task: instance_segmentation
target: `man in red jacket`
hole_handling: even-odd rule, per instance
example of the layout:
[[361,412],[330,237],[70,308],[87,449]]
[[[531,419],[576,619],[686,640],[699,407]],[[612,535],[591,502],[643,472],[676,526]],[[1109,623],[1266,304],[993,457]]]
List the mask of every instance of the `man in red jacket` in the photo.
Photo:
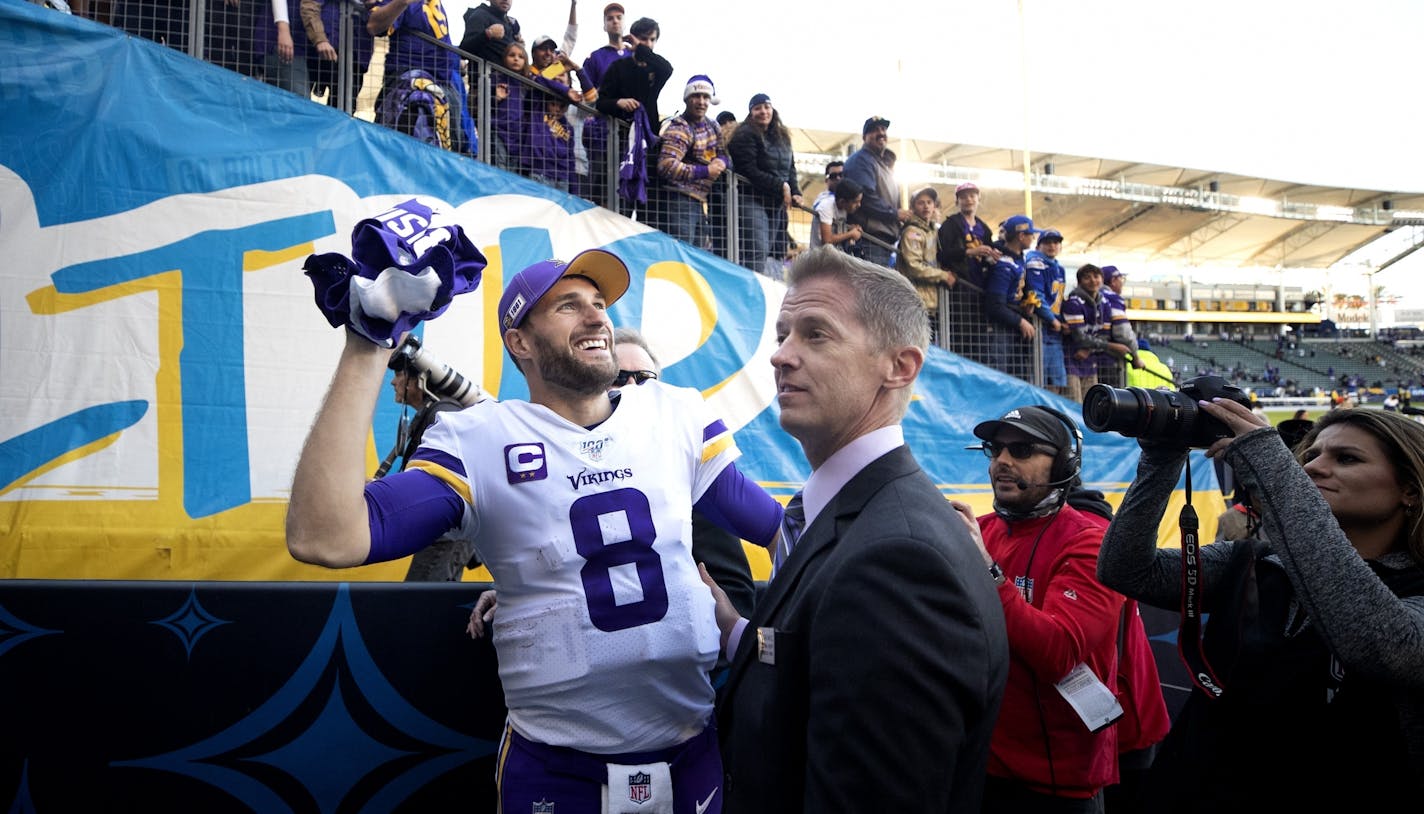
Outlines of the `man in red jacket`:
[[1081,434],[1071,418],[1044,406],[1022,406],[974,427],[988,461],[995,511],[974,521],[968,505],[955,503],[972,527],[982,554],[998,584],[998,593],[1005,615],[1011,656],[1007,688],[992,740],[983,812],[1102,812],[1104,787],[1118,781],[1117,720],[1123,712],[1116,699],[1118,657],[1117,636],[1125,598],[1096,580],[1097,557],[1104,531],[1101,519],[1066,504],[1066,494],[1078,477],[1081,464]]

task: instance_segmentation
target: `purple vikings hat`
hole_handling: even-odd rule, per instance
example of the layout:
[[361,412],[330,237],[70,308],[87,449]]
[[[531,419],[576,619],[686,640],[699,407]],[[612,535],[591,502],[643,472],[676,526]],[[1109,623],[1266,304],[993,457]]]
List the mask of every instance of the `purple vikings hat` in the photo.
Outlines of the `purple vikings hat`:
[[514,276],[505,289],[498,306],[501,333],[518,328],[535,305],[561,278],[572,276],[582,276],[591,280],[603,296],[607,305],[611,305],[625,293],[630,283],[629,272],[624,262],[612,253],[598,249],[591,249],[580,253],[568,262],[551,259],[527,267]]

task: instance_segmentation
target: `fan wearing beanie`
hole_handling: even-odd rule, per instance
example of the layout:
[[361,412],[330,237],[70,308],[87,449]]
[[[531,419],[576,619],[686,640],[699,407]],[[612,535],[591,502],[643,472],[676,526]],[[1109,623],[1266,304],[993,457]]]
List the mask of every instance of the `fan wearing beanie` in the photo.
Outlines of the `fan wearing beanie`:
[[713,82],[708,76],[700,74],[691,77],[684,88],[683,97],[686,104],[683,112],[669,121],[663,132],[657,160],[657,174],[666,193],[663,197],[665,209],[663,222],[674,237],[702,249],[711,249],[707,205],[714,183],[731,163],[721,139],[720,129],[708,115],[709,107],[718,103]]

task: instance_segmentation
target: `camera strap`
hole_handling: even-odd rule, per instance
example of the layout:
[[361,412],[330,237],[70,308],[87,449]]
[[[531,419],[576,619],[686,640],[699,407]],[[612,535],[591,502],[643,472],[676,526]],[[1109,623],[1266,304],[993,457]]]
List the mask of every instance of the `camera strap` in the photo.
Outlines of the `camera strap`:
[[396,459],[402,455],[409,441],[410,435],[410,421],[407,410],[402,414],[398,424],[395,443],[385,458],[380,464],[375,472],[373,478],[378,479],[384,477],[391,469]]
[[1190,457],[1186,469],[1185,503],[1179,518],[1182,555],[1181,613],[1178,637],[1178,650],[1194,684],[1204,692],[1208,698],[1215,699],[1222,695],[1224,688],[1214,674],[1204,653],[1201,632],[1201,598],[1205,587],[1200,568],[1199,520],[1192,503]]

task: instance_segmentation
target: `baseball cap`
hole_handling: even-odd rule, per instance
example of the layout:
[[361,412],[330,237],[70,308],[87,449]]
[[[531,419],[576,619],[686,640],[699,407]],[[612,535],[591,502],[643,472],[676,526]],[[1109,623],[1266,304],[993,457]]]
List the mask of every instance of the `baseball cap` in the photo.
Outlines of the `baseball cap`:
[[1012,236],[1026,233],[1038,233],[1039,230],[1035,228],[1032,219],[1025,215],[1020,214],[1012,216],[1003,222],[1003,230],[1006,235]]
[[627,13],[621,4],[614,2],[606,5],[603,10],[603,15],[606,17],[610,12],[615,11],[622,13]]
[[1120,270],[1114,265],[1108,265],[1101,268],[1104,283],[1106,284],[1119,277],[1126,277],[1125,273]]
[[612,253],[599,249],[591,249],[580,253],[567,263],[553,258],[527,267],[514,276],[501,296],[498,308],[501,333],[519,327],[536,304],[560,279],[570,276],[584,276],[591,280],[602,294],[607,305],[613,305],[626,291],[630,282],[629,272],[623,261]]
[[974,427],[973,434],[982,440],[993,441],[1004,429],[1016,429],[1036,440],[1043,442],[1061,450],[1073,446],[1073,441],[1064,422],[1041,407],[1032,405],[1011,409],[999,419],[982,422]]
[[1055,241],[1062,242],[1064,238],[1060,231],[1050,228],[1041,231],[1037,242],[1041,244],[1047,241]]
[[750,100],[748,106],[748,111],[760,104],[770,104],[771,102],[769,95],[762,93],[756,93]]
[[533,40],[530,51],[536,50],[542,47],[557,48],[556,42],[551,36],[545,35],[540,35]]
[[961,193],[970,192],[978,192],[980,191],[978,187],[975,183],[966,181],[958,185],[955,190],[956,199]]
[[862,130],[862,135],[868,133],[878,127],[884,127],[888,129],[891,123],[889,120],[879,116],[871,116],[865,120]]

